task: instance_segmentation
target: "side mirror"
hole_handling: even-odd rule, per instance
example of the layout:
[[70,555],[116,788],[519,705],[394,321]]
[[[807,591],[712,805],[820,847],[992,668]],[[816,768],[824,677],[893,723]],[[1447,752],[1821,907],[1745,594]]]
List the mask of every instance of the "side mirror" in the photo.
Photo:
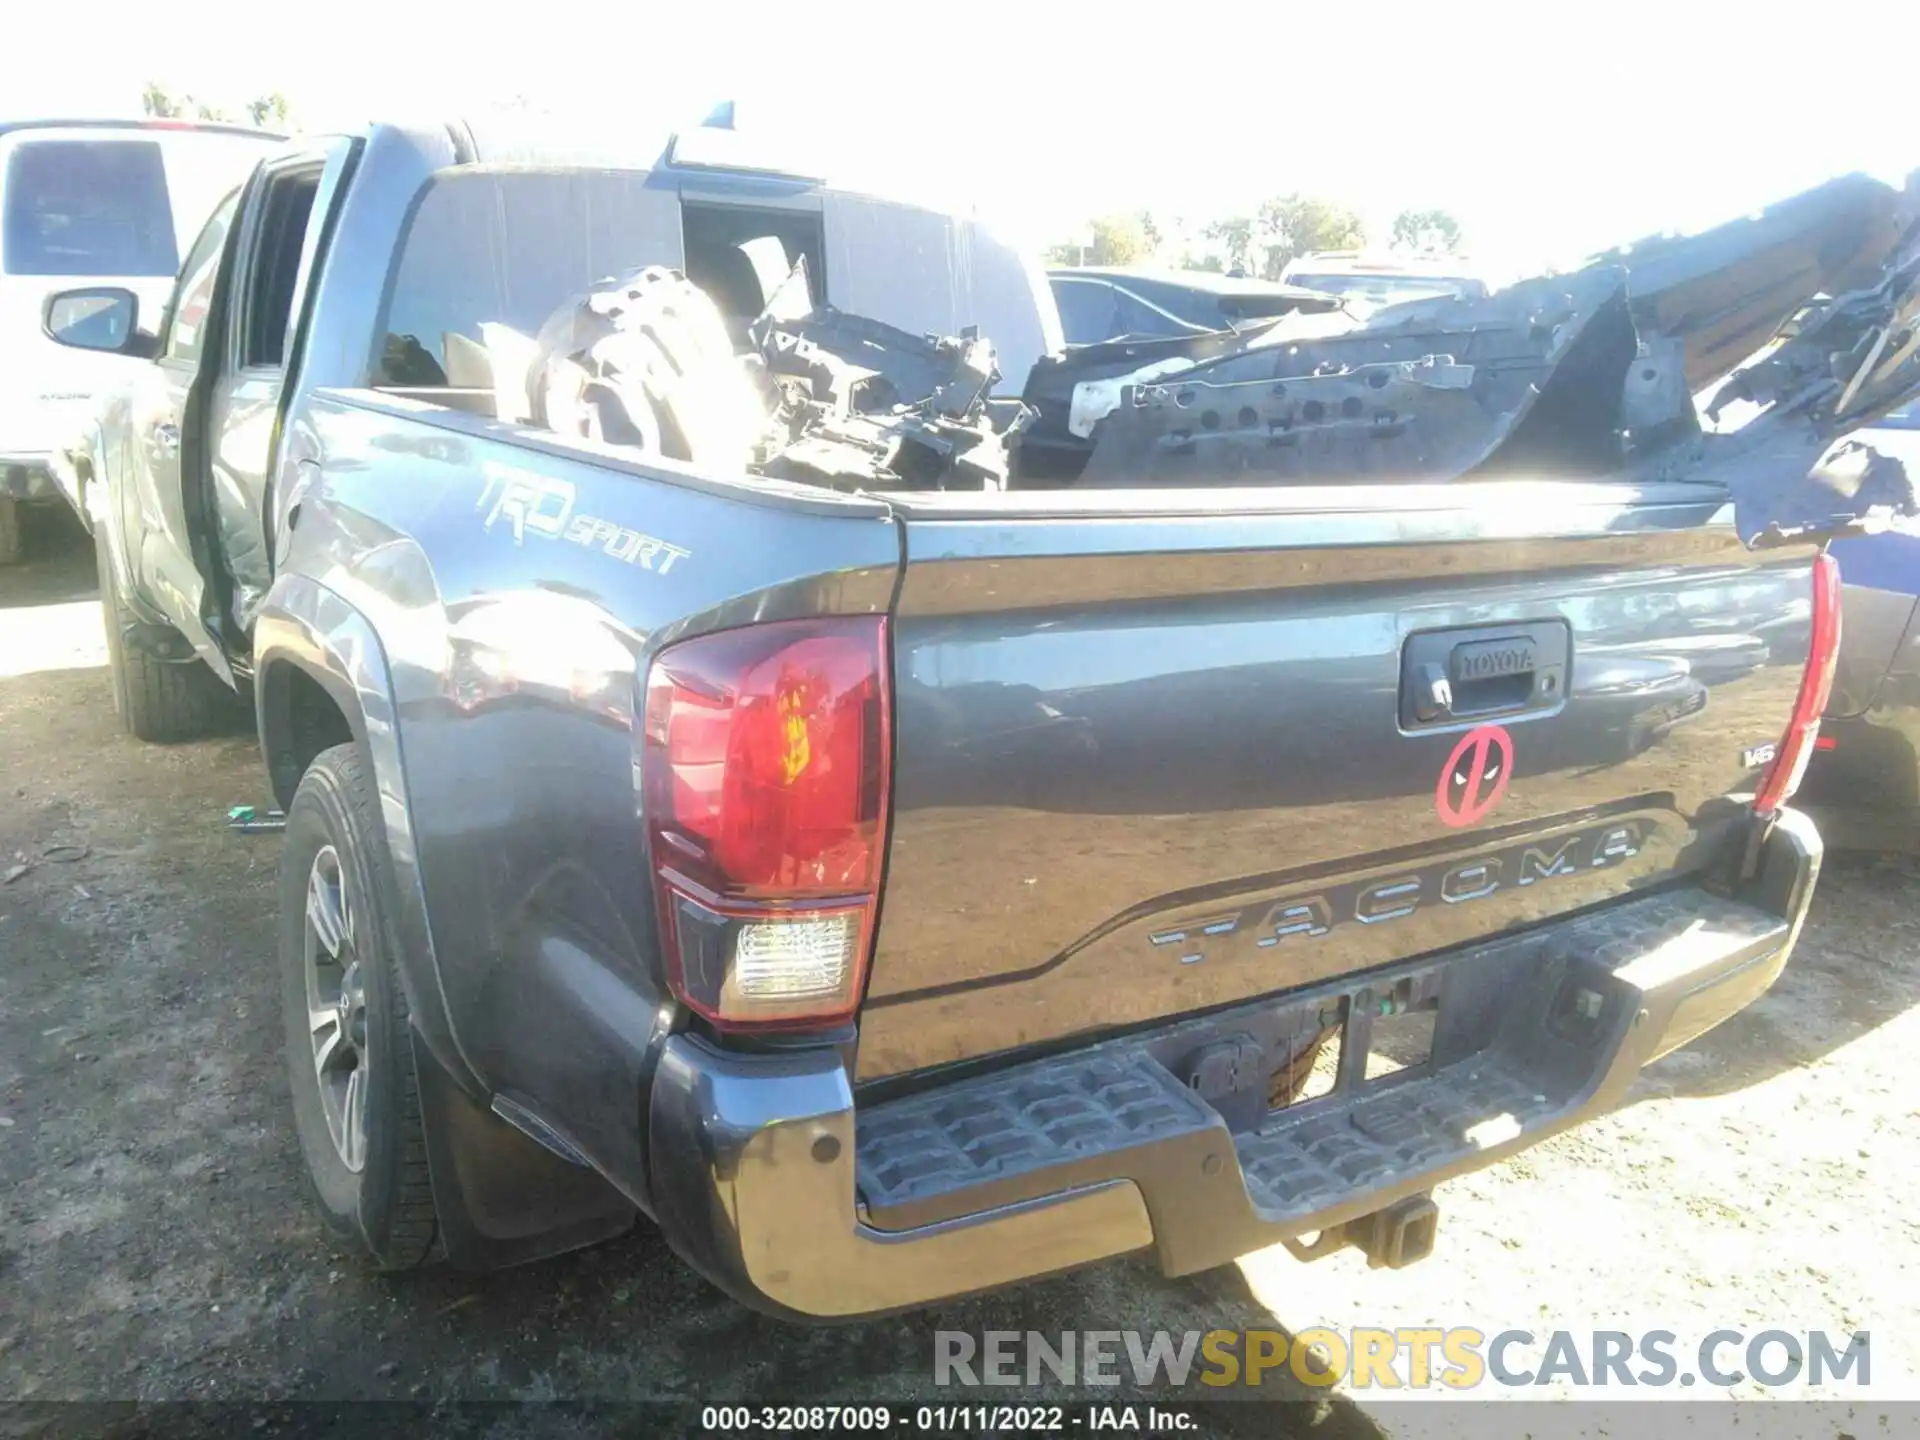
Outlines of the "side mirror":
[[120,287],[88,287],[55,292],[46,299],[42,314],[43,333],[57,343],[74,348],[152,358],[155,338],[137,329],[139,302],[134,292]]

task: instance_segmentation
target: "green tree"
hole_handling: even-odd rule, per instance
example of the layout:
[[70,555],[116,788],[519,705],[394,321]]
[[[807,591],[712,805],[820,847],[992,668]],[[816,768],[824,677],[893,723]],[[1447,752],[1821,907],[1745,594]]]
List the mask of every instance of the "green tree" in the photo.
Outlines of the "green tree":
[[1204,237],[1220,246],[1225,269],[1232,270],[1250,269],[1255,238],[1255,221],[1249,217],[1240,216],[1220,219],[1208,223],[1202,231]]
[[1270,198],[1251,216],[1233,216],[1215,220],[1204,227],[1203,236],[1218,247],[1223,268],[1276,280],[1292,259],[1312,251],[1360,248],[1365,242],[1364,227],[1358,215],[1338,205],[1296,192]]
[[1149,253],[1157,253],[1165,242],[1166,236],[1163,229],[1154,216],[1151,211],[1144,210],[1139,214],[1138,222]]
[[1113,214],[1092,219],[1087,224],[1084,239],[1065,242],[1050,247],[1045,253],[1048,264],[1068,266],[1084,265],[1123,266],[1147,258],[1155,247],[1144,215]]
[[192,105],[196,113],[196,118],[208,121],[225,121],[230,118],[223,109],[215,105],[194,99],[189,96],[183,99]]
[[1134,215],[1110,215],[1094,219],[1090,224],[1091,236],[1088,263],[1095,265],[1116,266],[1131,264],[1146,257],[1152,248],[1140,216]]
[[156,118],[177,118],[183,115],[183,103],[173,98],[166,89],[156,82],[149,81],[145,87],[142,96],[142,108],[145,115]]
[[1365,245],[1365,230],[1359,215],[1333,203],[1294,192],[1264,201],[1257,213],[1254,241],[1262,277],[1277,281],[1290,260],[1315,251],[1357,249]]
[[1436,209],[1404,210],[1394,219],[1390,242],[1393,249],[1428,254],[1458,254],[1462,240],[1461,226],[1447,211]]
[[290,106],[284,95],[278,91],[256,98],[248,103],[246,109],[252,124],[258,128],[283,130],[291,127]]

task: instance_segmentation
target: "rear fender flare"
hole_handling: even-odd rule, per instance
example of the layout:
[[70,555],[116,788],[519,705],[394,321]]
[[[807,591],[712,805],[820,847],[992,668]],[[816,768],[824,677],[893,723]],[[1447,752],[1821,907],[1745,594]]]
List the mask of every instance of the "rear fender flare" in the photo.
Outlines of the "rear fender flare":
[[294,671],[303,674],[326,692],[345,718],[354,740],[367,756],[378,790],[387,850],[399,897],[399,967],[415,1032],[456,1085],[484,1101],[487,1091],[454,1031],[442,981],[417,853],[391,676],[384,646],[369,619],[334,591],[308,576],[284,572],[274,583],[254,620],[255,713],[263,758],[280,804],[288,804],[299,777],[273,774],[273,756],[286,748],[286,693]]

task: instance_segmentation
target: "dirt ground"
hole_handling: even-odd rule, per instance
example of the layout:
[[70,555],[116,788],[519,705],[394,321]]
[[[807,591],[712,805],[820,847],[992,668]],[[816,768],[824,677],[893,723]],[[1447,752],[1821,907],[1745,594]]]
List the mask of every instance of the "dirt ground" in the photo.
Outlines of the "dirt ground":
[[[1872,1332],[1871,1400],[1845,1430],[1886,1435],[1904,1423],[1886,1402],[1920,1397],[1920,1232],[1906,1194],[1920,1172],[1920,1127],[1910,1089],[1920,1045],[1920,867],[1903,858],[1832,858],[1797,958],[1773,993],[1751,1011],[1654,1067],[1618,1115],[1440,1190],[1440,1249],[1408,1272],[1370,1271],[1354,1251],[1305,1267],[1277,1248],[1215,1273],[1173,1281],[1132,1260],[878,1324],[795,1330],[747,1313],[705,1285],[648,1232],[558,1262],[484,1278],[440,1271],[394,1281],[368,1275],[324,1239],[302,1199],[280,1055],[267,902],[278,841],[229,836],[224,808],[266,798],[249,733],[173,748],[142,747],[123,734],[112,711],[85,539],[54,536],[56,553],[0,580],[0,914],[0,1400],[345,1398],[837,1401],[916,1396],[928,1384],[935,1330],[1187,1329],[1374,1325],[1676,1332],[1683,1348],[1717,1327]],[[1336,1395],[1311,1428],[1318,1435],[1422,1432],[1440,1412],[1370,1392]]]

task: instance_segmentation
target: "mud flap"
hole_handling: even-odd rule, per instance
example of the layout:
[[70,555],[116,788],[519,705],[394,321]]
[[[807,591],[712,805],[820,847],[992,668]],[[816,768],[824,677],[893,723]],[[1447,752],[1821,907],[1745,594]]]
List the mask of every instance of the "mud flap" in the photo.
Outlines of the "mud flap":
[[627,1198],[589,1166],[568,1162],[478,1104],[457,1086],[415,1036],[414,1055],[423,1126],[444,1259],[458,1269],[493,1270],[532,1262],[617,1237],[632,1227],[639,1213]]

